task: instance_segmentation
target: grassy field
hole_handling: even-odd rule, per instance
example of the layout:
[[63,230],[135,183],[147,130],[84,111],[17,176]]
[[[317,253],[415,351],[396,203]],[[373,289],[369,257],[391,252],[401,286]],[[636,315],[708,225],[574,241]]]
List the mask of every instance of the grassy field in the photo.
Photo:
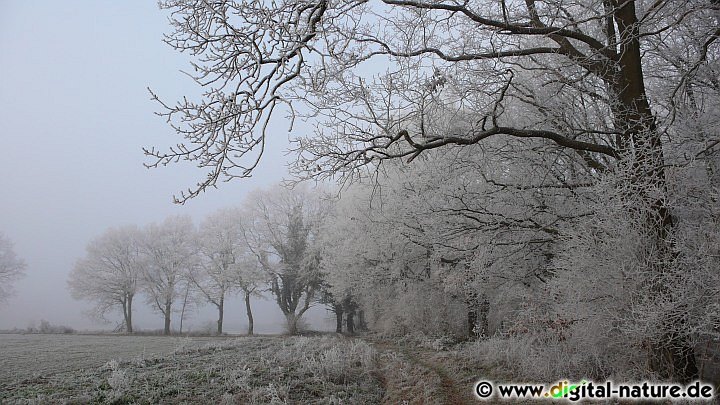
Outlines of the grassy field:
[[174,338],[130,336],[12,335],[1,335],[0,340],[0,359],[3,373],[0,379],[0,403],[233,403],[380,403],[383,395],[381,384],[373,375],[375,364],[375,350],[365,342],[334,337],[291,337],[193,338]]
[[88,369],[100,367],[111,359],[130,359],[171,354],[180,344],[201,346],[218,339],[206,337],[188,338],[152,336],[80,335],[32,334],[24,335],[18,334],[0,334],[0,382],[5,382],[30,378],[36,375],[48,375],[82,369]]
[[211,403],[234,404],[447,404],[477,403],[472,394],[472,388],[478,369],[454,351],[437,350],[411,343],[346,338],[334,335],[289,337],[275,336],[224,338],[189,338],[141,336],[23,335],[0,335],[0,404],[89,403]]

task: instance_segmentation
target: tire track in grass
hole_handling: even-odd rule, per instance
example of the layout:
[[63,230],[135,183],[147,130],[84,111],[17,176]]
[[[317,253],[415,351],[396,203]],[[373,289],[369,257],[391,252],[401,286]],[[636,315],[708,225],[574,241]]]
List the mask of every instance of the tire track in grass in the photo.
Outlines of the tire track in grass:
[[463,395],[463,391],[443,366],[436,361],[427,358],[430,353],[426,353],[418,348],[412,349],[387,341],[377,341],[366,339],[378,352],[378,367],[379,379],[383,384],[386,390],[383,403],[388,404],[448,404],[457,405],[477,403],[469,394]]
[[422,358],[423,352],[412,353],[409,349],[404,349],[403,351],[407,358],[412,362],[433,371],[440,379],[440,388],[445,400],[445,403],[450,404],[467,404],[472,403],[465,396],[461,395],[461,391],[458,389],[458,385],[452,377],[451,378],[446,369],[439,364]]

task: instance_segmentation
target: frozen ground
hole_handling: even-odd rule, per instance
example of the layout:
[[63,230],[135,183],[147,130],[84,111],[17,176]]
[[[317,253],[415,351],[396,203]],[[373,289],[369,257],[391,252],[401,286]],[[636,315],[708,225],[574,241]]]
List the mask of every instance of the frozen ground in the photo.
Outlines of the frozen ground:
[[471,345],[448,345],[442,340],[379,340],[367,338],[348,338],[330,334],[308,337],[267,336],[228,338],[187,338],[135,336],[23,335],[0,335],[0,404],[93,403],[148,403],[288,404],[454,404],[477,403],[472,393],[473,382],[491,371],[484,367],[488,359]]
[[338,403],[369,404],[382,402],[383,390],[373,371],[375,367],[375,350],[365,341],[326,336],[317,337],[249,337],[222,339],[194,339],[129,336],[72,336],[56,335],[40,336],[3,336],[1,360],[4,375],[0,381],[0,403],[36,404],[55,403],[255,403]]
[[190,338],[151,336],[85,335],[28,334],[0,334],[0,383],[29,378],[35,375],[48,375],[81,369],[98,367],[113,359],[130,359],[143,356],[161,355],[171,353],[182,342],[186,345],[202,345],[219,338]]

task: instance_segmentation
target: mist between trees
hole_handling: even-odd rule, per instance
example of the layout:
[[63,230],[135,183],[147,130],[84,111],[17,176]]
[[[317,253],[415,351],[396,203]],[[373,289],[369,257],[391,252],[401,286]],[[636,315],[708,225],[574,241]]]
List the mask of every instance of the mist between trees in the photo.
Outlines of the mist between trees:
[[[314,134],[294,134],[293,181],[336,179],[343,186],[340,200],[330,209],[314,216],[295,205],[276,217],[272,198],[254,206],[258,228],[247,248],[263,272],[274,275],[270,283],[291,326],[306,306],[299,298],[315,299],[322,290],[340,318],[344,313],[352,326],[360,312],[367,328],[388,333],[451,333],[489,340],[519,377],[540,380],[571,374],[595,379],[668,379],[688,381],[700,376],[707,362],[700,350],[719,338],[720,308],[718,171],[720,2],[716,0],[620,1],[611,0],[439,1],[400,0],[316,2],[243,0],[214,2],[166,1],[160,5],[171,12],[172,31],[165,37],[168,45],[191,54],[196,81],[204,91],[199,101],[164,102],[155,94],[161,112],[185,143],[165,152],[146,148],[150,168],[185,160],[208,170],[207,177],[175,199],[181,203],[221,181],[250,176],[263,154],[269,122],[284,112],[313,126]],[[157,301],[159,309],[177,295],[173,290]]]
[[89,315],[103,320],[107,315],[120,312],[123,322],[119,329],[133,333],[132,314],[136,298],[140,297],[164,319],[163,334],[170,334],[172,313],[180,313],[180,333],[185,315],[199,305],[209,304],[218,310],[216,334],[222,334],[226,300],[230,295],[243,294],[248,323],[248,334],[253,335],[254,320],[249,298],[270,291],[287,321],[287,332],[296,334],[301,317],[315,302],[321,290],[322,282],[316,250],[319,226],[327,212],[327,205],[320,195],[301,188],[292,190],[276,187],[253,193],[241,207],[222,209],[208,216],[196,227],[188,216],[172,216],[159,223],[153,223],[141,228],[130,226],[110,229],[89,243],[85,257],[79,260],[70,274],[68,285],[73,297],[90,301],[95,304]]

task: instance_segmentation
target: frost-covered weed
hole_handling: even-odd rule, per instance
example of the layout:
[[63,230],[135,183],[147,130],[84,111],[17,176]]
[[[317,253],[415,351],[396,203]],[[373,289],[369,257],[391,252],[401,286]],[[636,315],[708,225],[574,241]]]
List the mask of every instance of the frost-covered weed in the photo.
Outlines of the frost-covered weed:
[[234,405],[237,403],[236,402],[232,394],[231,394],[227,392],[221,396],[219,404],[222,405]]
[[111,389],[109,396],[114,399],[117,399],[123,396],[131,386],[132,380],[127,371],[120,368],[120,363],[114,359],[105,364],[105,369],[109,370],[110,374],[107,378],[107,382]]
[[278,404],[288,404],[287,400],[289,392],[289,387],[280,385],[276,383],[271,383],[266,386],[258,388],[251,393],[251,403],[264,403],[273,405]]
[[107,370],[112,371],[118,369],[119,365],[119,364],[118,360],[114,359],[112,359],[104,364],[102,367],[103,370]]
[[230,390],[237,389],[243,390],[247,388],[250,382],[251,377],[253,373],[252,369],[247,365],[243,365],[243,366],[233,369],[225,371],[225,376],[226,388]]
[[113,390],[121,393],[125,390],[130,387],[131,380],[127,373],[127,371],[119,369],[117,370],[113,370],[108,378],[108,383]]

